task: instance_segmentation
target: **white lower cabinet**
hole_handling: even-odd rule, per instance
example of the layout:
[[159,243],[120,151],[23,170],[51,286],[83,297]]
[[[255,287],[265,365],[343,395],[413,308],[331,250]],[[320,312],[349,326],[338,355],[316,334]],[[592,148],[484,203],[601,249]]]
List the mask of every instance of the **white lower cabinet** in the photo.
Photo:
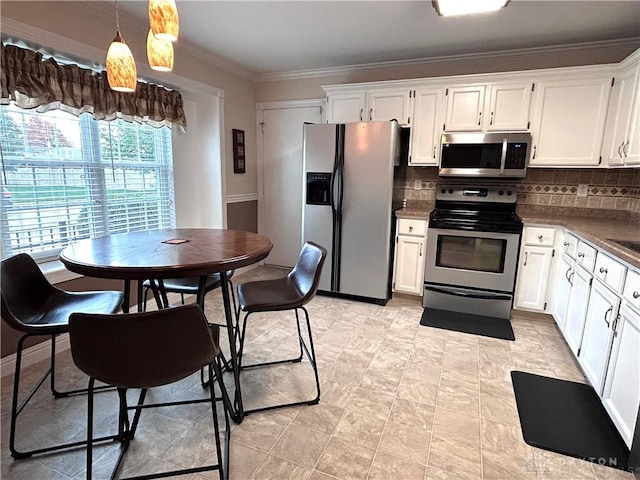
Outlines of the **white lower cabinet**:
[[602,397],[603,404],[628,447],[631,448],[640,402],[640,313],[636,313],[629,306],[622,304],[614,333],[613,344]]
[[566,313],[566,317],[561,329],[567,343],[575,355],[577,355],[582,341],[585,324],[585,320],[587,313],[592,281],[592,275],[580,266],[575,265],[569,277],[570,289]]
[[520,266],[516,291],[515,307],[530,310],[543,312],[546,311],[547,303],[546,298],[548,281],[554,252],[552,248],[547,247],[529,246],[525,246],[520,257]]
[[426,226],[427,222],[424,220],[399,218],[397,222],[397,227],[395,257],[393,283],[393,292],[404,293],[418,295],[422,295],[424,282],[424,267],[425,261],[424,256],[426,241]]
[[589,303],[585,322],[583,339],[578,354],[578,360],[587,378],[598,394],[602,394],[605,376],[609,359],[615,324],[620,304],[620,298],[598,281],[595,281],[588,300]]
[[560,259],[560,264],[557,276],[556,285],[555,300],[553,308],[552,315],[558,326],[562,330],[566,321],[566,315],[571,287],[571,275],[573,271],[573,259],[564,253]]

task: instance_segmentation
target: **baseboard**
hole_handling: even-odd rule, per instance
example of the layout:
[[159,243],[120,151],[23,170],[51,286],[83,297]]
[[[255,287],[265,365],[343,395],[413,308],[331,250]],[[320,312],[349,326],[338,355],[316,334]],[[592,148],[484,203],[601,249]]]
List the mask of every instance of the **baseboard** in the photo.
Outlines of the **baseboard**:
[[[51,348],[51,341],[48,340],[32,346],[24,350],[22,354],[22,369],[40,361],[49,359]],[[15,370],[17,354],[15,353],[1,359],[0,367],[1,377],[13,375]],[[70,346],[68,334],[61,334],[56,337],[56,352],[67,350]]]

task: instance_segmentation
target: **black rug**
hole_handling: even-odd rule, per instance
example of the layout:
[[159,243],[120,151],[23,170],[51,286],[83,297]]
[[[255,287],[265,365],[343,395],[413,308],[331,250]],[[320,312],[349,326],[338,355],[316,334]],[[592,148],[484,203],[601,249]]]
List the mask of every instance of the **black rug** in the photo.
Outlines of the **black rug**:
[[429,308],[424,308],[420,323],[422,325],[437,328],[490,337],[507,340],[515,340],[514,333],[509,320],[492,317],[455,312],[441,310]]
[[589,385],[546,377],[513,370],[511,374],[523,436],[526,443],[532,446],[612,467],[625,470],[629,470],[629,451],[608,415],[594,389]]

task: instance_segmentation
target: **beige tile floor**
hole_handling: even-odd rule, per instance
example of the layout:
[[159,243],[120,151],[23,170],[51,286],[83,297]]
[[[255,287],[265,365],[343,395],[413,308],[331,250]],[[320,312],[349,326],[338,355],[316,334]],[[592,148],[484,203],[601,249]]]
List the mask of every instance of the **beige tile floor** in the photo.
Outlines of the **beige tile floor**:
[[[320,404],[250,415],[239,425],[231,424],[231,480],[293,479],[306,480],[407,480],[624,479],[633,480],[633,475],[527,446],[522,438],[509,372],[515,369],[576,381],[585,381],[554,323],[516,313],[512,321],[517,340],[512,342],[419,326],[422,305],[417,297],[394,298],[386,307],[318,296],[309,305],[321,378],[322,396]],[[214,459],[210,414],[205,405],[161,409],[143,414],[139,430],[126,458],[122,476],[193,466]],[[45,392],[39,393],[19,423],[19,446],[26,448],[41,442],[84,437],[86,402],[84,397],[54,400]],[[8,452],[8,436],[11,381],[5,377],[2,382],[2,427],[1,478],[8,480],[82,479],[86,475],[83,449],[13,461]],[[242,372],[243,394],[247,408],[286,398],[309,398],[313,390],[313,375],[308,363]],[[246,362],[295,352],[294,325],[275,314],[252,317],[246,349]],[[152,398],[173,399],[204,395],[197,374],[179,383],[153,391]],[[113,428],[116,409],[115,394],[102,392],[97,399],[97,429]],[[108,478],[117,452],[117,444],[98,446],[94,458],[94,478]],[[86,379],[74,366],[68,351],[59,353],[60,384],[85,385]],[[236,284],[251,279],[283,275],[283,270],[261,267],[234,278]],[[221,318],[220,291],[208,294],[206,311],[209,319]],[[33,379],[45,366],[29,366],[26,377]],[[216,472],[185,477],[191,479],[217,478]]]

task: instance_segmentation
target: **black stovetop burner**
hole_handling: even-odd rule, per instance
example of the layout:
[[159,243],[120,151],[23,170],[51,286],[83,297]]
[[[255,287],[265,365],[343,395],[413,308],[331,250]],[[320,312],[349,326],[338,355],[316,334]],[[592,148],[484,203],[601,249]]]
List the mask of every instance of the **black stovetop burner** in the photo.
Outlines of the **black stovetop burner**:
[[515,195],[510,189],[507,197],[504,188],[497,187],[467,188],[459,187],[457,188],[441,189],[438,193],[435,209],[430,213],[429,228],[437,228],[512,233],[521,233],[523,226],[522,222],[515,210]]

